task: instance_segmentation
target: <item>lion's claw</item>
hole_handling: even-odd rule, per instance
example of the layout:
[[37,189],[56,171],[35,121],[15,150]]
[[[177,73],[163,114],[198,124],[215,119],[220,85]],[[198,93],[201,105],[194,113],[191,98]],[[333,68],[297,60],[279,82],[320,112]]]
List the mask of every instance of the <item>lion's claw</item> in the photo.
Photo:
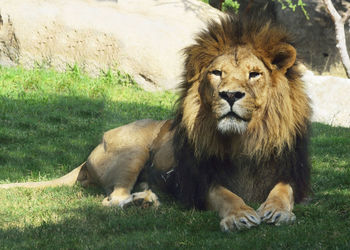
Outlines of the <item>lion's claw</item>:
[[221,229],[226,232],[231,231],[237,230],[248,229],[254,226],[256,226],[260,224],[260,218],[257,213],[253,210],[252,211],[248,210],[250,211],[246,211],[238,213],[237,212],[223,218],[220,223]]
[[249,220],[256,225],[259,225],[261,221],[259,216],[257,214],[253,216],[254,215],[251,215],[249,216]]
[[284,224],[292,224],[296,219],[296,217],[293,212],[285,211],[280,211],[282,212],[275,213],[275,214],[267,223],[275,224],[277,226]]
[[286,209],[276,207],[271,204],[263,203],[256,212],[260,215],[261,221],[269,224],[273,224],[277,226],[284,224],[292,224],[296,219],[296,217],[293,212],[289,211]]

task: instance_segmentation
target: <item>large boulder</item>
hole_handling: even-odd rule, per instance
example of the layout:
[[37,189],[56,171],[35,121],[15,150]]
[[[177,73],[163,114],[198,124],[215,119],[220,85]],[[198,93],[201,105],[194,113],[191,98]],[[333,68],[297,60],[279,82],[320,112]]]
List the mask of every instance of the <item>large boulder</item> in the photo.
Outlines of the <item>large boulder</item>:
[[209,6],[197,0],[53,0],[1,0],[0,38],[0,64],[5,65],[21,64],[25,67],[32,67],[37,64],[52,66],[60,70],[64,70],[68,67],[77,64],[93,75],[99,74],[103,70],[113,69],[117,68],[130,74],[144,89],[172,89],[178,85],[182,69],[183,59],[181,49],[192,43],[194,34],[202,29],[210,19],[217,18],[220,12]]
[[[323,0],[304,0],[306,13],[310,17],[308,19],[300,6],[296,6],[295,10],[289,8],[286,0],[281,1],[256,0],[252,1],[240,1],[240,11],[250,13],[255,9],[265,9],[266,13],[283,25],[292,33],[298,48],[299,57],[311,70],[320,74],[329,73],[339,76],[347,76],[341,62],[340,54],[336,46],[336,39],[334,23],[325,8]],[[349,0],[345,1],[333,0],[333,4],[340,14],[346,11],[346,4]],[[348,20],[345,24],[345,33],[348,49],[350,46],[350,23]],[[291,2],[295,3],[298,1],[294,0]],[[286,8],[281,7],[283,3]]]
[[312,102],[313,112],[312,121],[318,122],[334,126],[350,127],[350,79],[346,79],[338,77],[330,76],[319,76],[310,71],[306,71],[303,77],[307,87],[307,90]]

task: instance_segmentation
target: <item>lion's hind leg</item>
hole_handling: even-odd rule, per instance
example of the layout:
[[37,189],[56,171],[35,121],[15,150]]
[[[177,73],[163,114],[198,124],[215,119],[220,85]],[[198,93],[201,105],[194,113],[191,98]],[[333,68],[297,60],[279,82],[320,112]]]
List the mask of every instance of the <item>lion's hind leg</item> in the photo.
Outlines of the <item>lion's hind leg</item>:
[[[158,199],[150,190],[133,194],[131,193],[135,186],[142,178],[142,171],[145,167],[150,159],[150,149],[152,144],[159,132],[165,121],[141,120],[106,132],[101,143],[96,147],[90,155],[87,161],[87,167],[95,182],[104,188],[108,196],[103,201],[103,206],[110,206],[125,207],[126,204],[132,203],[139,204],[150,203],[159,204]],[[139,201],[144,200],[144,202]]]
[[130,193],[134,190],[142,170],[149,159],[149,153],[147,149],[134,147],[134,149],[127,150],[119,154],[110,160],[111,165],[101,178],[101,180],[106,190],[110,190],[108,197],[105,198],[102,203],[105,206],[115,206],[123,208],[133,205],[136,206],[147,207],[152,205],[157,206],[159,205],[158,197],[150,190],[148,189],[148,185],[143,186],[142,192]]

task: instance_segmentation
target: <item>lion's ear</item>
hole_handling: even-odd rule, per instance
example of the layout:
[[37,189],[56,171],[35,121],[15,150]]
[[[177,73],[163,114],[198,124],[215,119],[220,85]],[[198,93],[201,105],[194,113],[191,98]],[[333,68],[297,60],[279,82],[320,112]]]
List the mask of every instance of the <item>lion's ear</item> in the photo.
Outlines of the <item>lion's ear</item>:
[[285,75],[286,71],[294,65],[296,58],[296,50],[292,45],[285,43],[283,43],[273,48],[270,55],[270,63],[273,65]]

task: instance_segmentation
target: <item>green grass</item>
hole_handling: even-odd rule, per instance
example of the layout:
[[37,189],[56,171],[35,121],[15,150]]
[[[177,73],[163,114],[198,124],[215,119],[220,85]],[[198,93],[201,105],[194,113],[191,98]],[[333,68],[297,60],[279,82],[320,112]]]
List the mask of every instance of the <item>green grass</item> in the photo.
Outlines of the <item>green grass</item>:
[[[264,248],[279,249],[284,248],[305,249],[350,249],[350,129],[331,127],[319,124],[313,124],[313,135],[311,141],[311,159],[313,166],[312,176],[313,198],[309,204],[297,205],[294,211],[298,219],[294,225],[277,227],[266,225],[242,232],[224,233],[220,231],[218,216],[212,212],[204,212],[185,209],[166,195],[160,194],[162,205],[158,210],[134,208],[124,210],[102,207],[101,202],[104,196],[102,190],[95,188],[85,189],[77,185],[72,188],[65,187],[40,190],[19,189],[7,190],[0,190],[0,249],[176,249],[249,249]],[[107,72],[101,77],[94,79],[88,77],[74,67],[71,71],[66,73],[58,73],[52,70],[37,69],[29,71],[18,68],[0,68],[0,183],[45,180],[61,176],[84,161],[91,151],[98,143],[104,131],[143,118],[166,119],[172,116],[176,95],[169,93],[149,93],[137,88],[130,78],[117,73]]]

